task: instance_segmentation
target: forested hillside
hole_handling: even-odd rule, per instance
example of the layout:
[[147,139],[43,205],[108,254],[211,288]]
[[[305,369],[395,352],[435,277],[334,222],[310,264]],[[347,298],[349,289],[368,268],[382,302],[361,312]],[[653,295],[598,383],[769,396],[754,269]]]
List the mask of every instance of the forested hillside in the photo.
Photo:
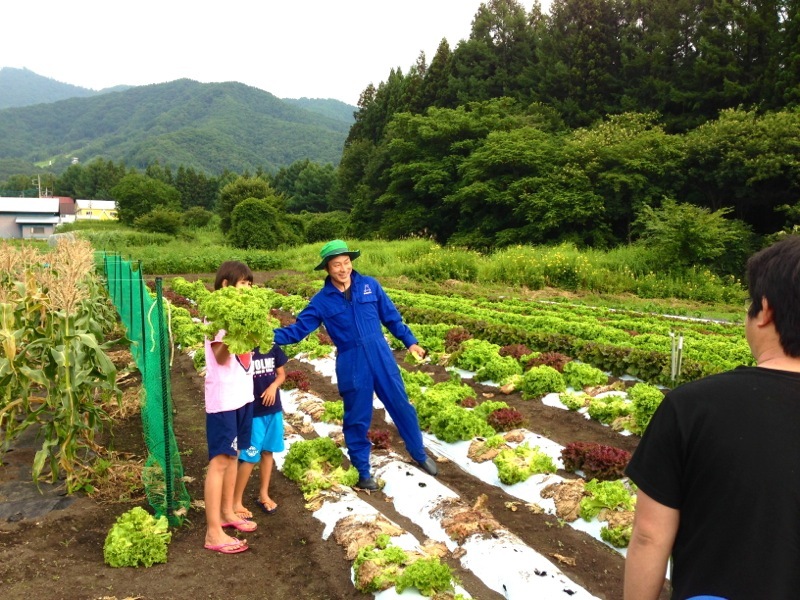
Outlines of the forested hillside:
[[[385,82],[364,89],[353,119],[347,106],[328,100],[285,101],[241,84],[202,84],[185,80],[96,97],[0,111],[0,187],[7,195],[30,194],[35,168],[21,169],[21,159],[54,166],[42,184],[62,196],[108,198],[113,191],[141,190],[116,199],[154,209],[150,187],[154,179],[176,189],[180,203],[164,190],[165,206],[215,209],[227,225],[238,203],[252,198],[271,200],[262,213],[274,221],[273,211],[323,215],[339,235],[368,239],[430,238],[442,244],[492,251],[509,246],[567,242],[580,247],[607,248],[647,239],[665,241],[673,265],[711,265],[725,273],[739,273],[741,259],[771,233],[800,230],[800,0],[554,0],[547,15],[534,3],[530,11],[517,0],[489,0],[479,5],[469,33],[453,49],[444,39],[430,63],[422,53],[408,70],[390,69]],[[133,168],[141,178],[118,186]],[[64,170],[72,156],[81,162]],[[289,234],[280,243],[297,243]]]
[[554,0],[547,15],[536,5],[528,12],[517,0],[490,0],[479,7],[468,38],[452,49],[444,39],[429,65],[424,55],[405,73],[393,68],[382,84],[365,88],[340,165],[337,190],[350,201],[352,230],[393,239],[422,234],[446,243],[492,248],[511,244],[568,241],[602,247],[637,238],[643,229],[644,208],[656,209],[672,200],[736,218],[759,233],[773,232],[800,216],[800,14],[797,0],[732,0],[714,3],[696,0]]
[[124,162],[127,166],[142,168],[154,162],[174,167],[182,165],[210,173],[218,173],[226,169],[238,171],[273,170],[305,158],[321,163],[338,163],[350,122],[322,115],[285,102],[267,92],[238,83],[202,84],[188,79],[168,83],[137,87],[89,98],[74,98],[50,104],[0,110],[0,159],[22,159],[35,163],[51,164],[56,173],[64,169],[76,157],[83,163],[98,158]]

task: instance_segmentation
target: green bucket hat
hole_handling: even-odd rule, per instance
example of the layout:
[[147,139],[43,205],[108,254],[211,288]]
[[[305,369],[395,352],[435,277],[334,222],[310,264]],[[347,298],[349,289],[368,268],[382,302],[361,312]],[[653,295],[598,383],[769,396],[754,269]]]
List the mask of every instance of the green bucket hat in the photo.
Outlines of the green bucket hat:
[[327,264],[331,258],[344,254],[346,254],[353,260],[359,257],[361,253],[359,250],[351,251],[348,248],[346,242],[336,239],[325,244],[320,251],[321,262],[315,267],[315,270],[324,270]]

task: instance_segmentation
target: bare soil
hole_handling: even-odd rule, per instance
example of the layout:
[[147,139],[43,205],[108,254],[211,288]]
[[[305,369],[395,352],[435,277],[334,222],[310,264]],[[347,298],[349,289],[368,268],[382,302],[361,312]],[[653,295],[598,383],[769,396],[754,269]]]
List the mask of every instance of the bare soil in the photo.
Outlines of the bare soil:
[[[323,525],[306,508],[298,486],[276,471],[272,476],[271,495],[280,505],[275,515],[267,515],[252,507],[259,528],[246,536],[251,550],[237,555],[222,555],[203,549],[205,521],[202,510],[192,509],[184,526],[174,531],[167,563],[147,568],[110,568],[103,563],[103,542],[116,517],[138,503],[99,501],[85,496],[40,518],[0,521],[0,595],[4,599],[96,600],[101,599],[173,600],[233,598],[247,600],[335,600],[373,597],[356,592],[350,578],[350,563],[333,538],[322,540]],[[505,503],[520,503],[498,488],[485,484],[451,463],[440,463],[440,480],[472,505],[483,494],[487,496],[486,507],[498,522],[530,546],[554,561],[565,574],[599,598],[610,600],[622,599],[623,558],[609,547],[547,515],[535,514],[523,507],[513,510]],[[194,479],[186,484],[192,499],[202,499],[207,454],[203,402],[203,380],[196,373],[188,356],[178,353],[171,373],[176,435],[186,475]],[[623,436],[576,413],[546,406],[538,401],[525,401],[517,394],[501,395],[496,388],[474,385],[479,396],[500,398],[525,414],[527,428],[562,444],[577,441],[594,441],[633,451],[640,438]],[[113,439],[107,441],[116,450],[144,456],[140,418],[136,415],[115,421]],[[396,513],[381,492],[360,496],[422,541],[426,537],[412,521]],[[339,399],[337,388],[307,365],[293,360],[286,368],[307,371],[312,393],[326,400]],[[503,598],[461,567],[457,560],[446,558],[472,596],[484,600]],[[393,449],[404,454],[402,443],[379,409],[372,421],[376,427],[391,430]],[[443,368],[427,365],[422,367],[440,381],[448,376]],[[257,476],[253,474],[246,498],[256,494]]]

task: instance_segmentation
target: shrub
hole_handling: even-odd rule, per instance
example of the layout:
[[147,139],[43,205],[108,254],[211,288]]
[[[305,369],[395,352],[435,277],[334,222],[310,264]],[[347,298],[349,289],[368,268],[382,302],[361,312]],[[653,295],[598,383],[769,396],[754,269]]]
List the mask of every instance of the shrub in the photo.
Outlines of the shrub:
[[566,391],[566,385],[562,374],[552,367],[544,365],[530,369],[526,372],[523,377],[521,389],[523,399],[539,398],[551,392],[562,392]]
[[195,206],[187,210],[183,215],[183,223],[186,227],[195,228],[201,228],[207,226],[213,217],[215,215],[210,211],[199,206]]
[[161,233],[173,235],[177,233],[180,229],[182,220],[182,216],[180,212],[162,207],[156,207],[151,211],[134,219],[134,224],[135,228],[145,231],[155,233]]
[[306,222],[305,233],[305,242],[310,243],[321,242],[345,237],[346,229],[349,222],[349,216],[347,212],[343,211],[333,211],[325,213],[300,213]]

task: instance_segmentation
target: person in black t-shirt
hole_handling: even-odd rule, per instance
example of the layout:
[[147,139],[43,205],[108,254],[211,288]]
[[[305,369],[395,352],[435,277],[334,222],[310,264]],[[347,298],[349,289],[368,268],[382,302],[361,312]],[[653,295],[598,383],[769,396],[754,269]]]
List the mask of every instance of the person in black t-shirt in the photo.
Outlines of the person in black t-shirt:
[[713,596],[728,600],[795,599],[800,595],[800,388],[800,236],[791,236],[753,255],[746,266],[750,302],[744,330],[757,366],[743,367],[685,384],[668,393],[649,425],[625,472],[639,488],[633,532],[626,558],[624,600],[654,600],[660,596],[670,556],[673,599],[685,600],[697,596]]
[[252,358],[253,374],[253,391],[254,397],[253,408],[251,442],[249,447],[241,449],[239,453],[239,466],[234,493],[234,509],[241,518],[252,518],[252,513],[243,505],[243,496],[247,483],[256,463],[260,463],[260,483],[258,496],[252,500],[264,513],[273,514],[277,509],[277,503],[269,496],[269,486],[274,463],[273,453],[284,451],[284,432],[282,406],[280,396],[280,387],[285,380],[285,366],[289,359],[276,343],[272,347],[266,354],[258,347],[254,350]]

